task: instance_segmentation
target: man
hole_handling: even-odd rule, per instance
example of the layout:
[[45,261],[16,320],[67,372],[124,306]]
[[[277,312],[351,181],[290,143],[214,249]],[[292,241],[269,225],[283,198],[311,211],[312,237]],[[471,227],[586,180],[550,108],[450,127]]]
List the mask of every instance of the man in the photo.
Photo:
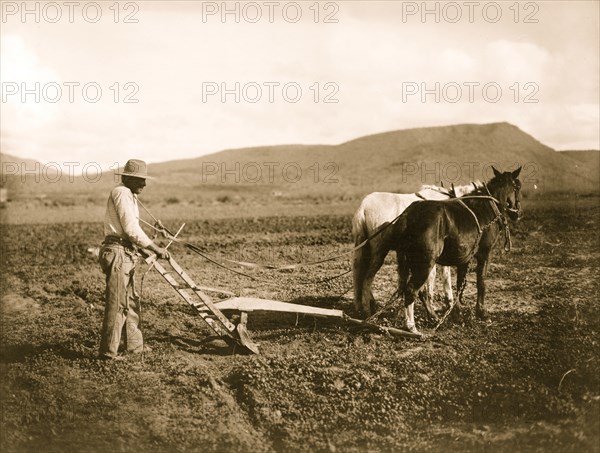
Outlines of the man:
[[99,263],[106,277],[105,309],[101,335],[100,359],[122,359],[117,355],[123,329],[126,352],[137,353],[144,351],[142,332],[139,328],[139,299],[135,290],[134,275],[137,259],[136,248],[144,248],[156,253],[159,258],[169,259],[169,254],[167,250],[156,245],[146,234],[139,225],[139,213],[137,197],[144,189],[148,177],[146,164],[143,160],[131,159],[126,164],[122,172],[114,172],[121,177],[121,184],[113,188],[108,199],[104,223],[104,232],[105,238],[99,254]]

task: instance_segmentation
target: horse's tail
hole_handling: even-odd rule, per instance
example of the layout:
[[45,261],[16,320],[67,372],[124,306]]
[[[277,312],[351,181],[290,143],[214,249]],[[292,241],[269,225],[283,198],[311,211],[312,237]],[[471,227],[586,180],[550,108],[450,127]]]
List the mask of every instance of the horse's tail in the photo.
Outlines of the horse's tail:
[[[362,310],[362,298],[363,286],[369,258],[369,245],[368,243],[354,250],[353,263],[353,278],[354,300],[355,307],[358,311]],[[358,246],[368,238],[369,234],[365,216],[365,211],[362,204],[354,215],[352,222],[352,231],[354,246]]]
[[352,220],[352,233],[355,247],[368,238],[368,231],[366,222],[365,211],[362,205],[361,205],[355,214]]

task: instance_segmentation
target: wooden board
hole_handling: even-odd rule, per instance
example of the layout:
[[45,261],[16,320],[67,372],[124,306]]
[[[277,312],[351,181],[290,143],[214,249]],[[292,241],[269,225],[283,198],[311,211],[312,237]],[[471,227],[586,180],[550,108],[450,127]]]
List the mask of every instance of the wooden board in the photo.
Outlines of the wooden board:
[[213,302],[215,308],[219,310],[235,310],[243,312],[263,311],[280,312],[308,314],[314,316],[318,316],[338,318],[343,318],[344,314],[342,310],[321,308],[265,299],[246,297],[235,297],[219,302]]

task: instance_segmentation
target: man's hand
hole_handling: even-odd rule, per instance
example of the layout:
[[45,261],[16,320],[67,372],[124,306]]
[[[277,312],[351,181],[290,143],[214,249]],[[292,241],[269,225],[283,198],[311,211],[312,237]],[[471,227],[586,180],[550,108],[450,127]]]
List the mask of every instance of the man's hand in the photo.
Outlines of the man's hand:
[[164,238],[168,238],[169,236],[169,235],[166,229],[160,220],[157,220],[155,224],[155,228],[157,228]]
[[164,259],[170,259],[170,255],[167,249],[165,248],[160,247],[153,243],[148,247],[148,248],[154,252],[159,258]]
[[167,260],[170,259],[170,255],[167,249],[159,247],[157,251],[156,252],[159,257],[159,258]]

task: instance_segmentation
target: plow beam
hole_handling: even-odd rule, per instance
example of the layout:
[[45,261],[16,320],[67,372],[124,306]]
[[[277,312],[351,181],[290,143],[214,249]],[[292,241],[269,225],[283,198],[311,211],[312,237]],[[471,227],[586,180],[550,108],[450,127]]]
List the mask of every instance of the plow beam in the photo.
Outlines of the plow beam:
[[302,314],[318,317],[333,318],[339,319],[350,324],[359,326],[382,333],[397,337],[416,339],[421,339],[423,335],[396,328],[382,326],[369,322],[349,317],[342,310],[334,309],[329,309],[258,298],[246,297],[235,297],[223,301],[214,303],[215,308],[226,311],[231,310],[239,311],[243,314],[256,311],[273,312],[280,312]]

